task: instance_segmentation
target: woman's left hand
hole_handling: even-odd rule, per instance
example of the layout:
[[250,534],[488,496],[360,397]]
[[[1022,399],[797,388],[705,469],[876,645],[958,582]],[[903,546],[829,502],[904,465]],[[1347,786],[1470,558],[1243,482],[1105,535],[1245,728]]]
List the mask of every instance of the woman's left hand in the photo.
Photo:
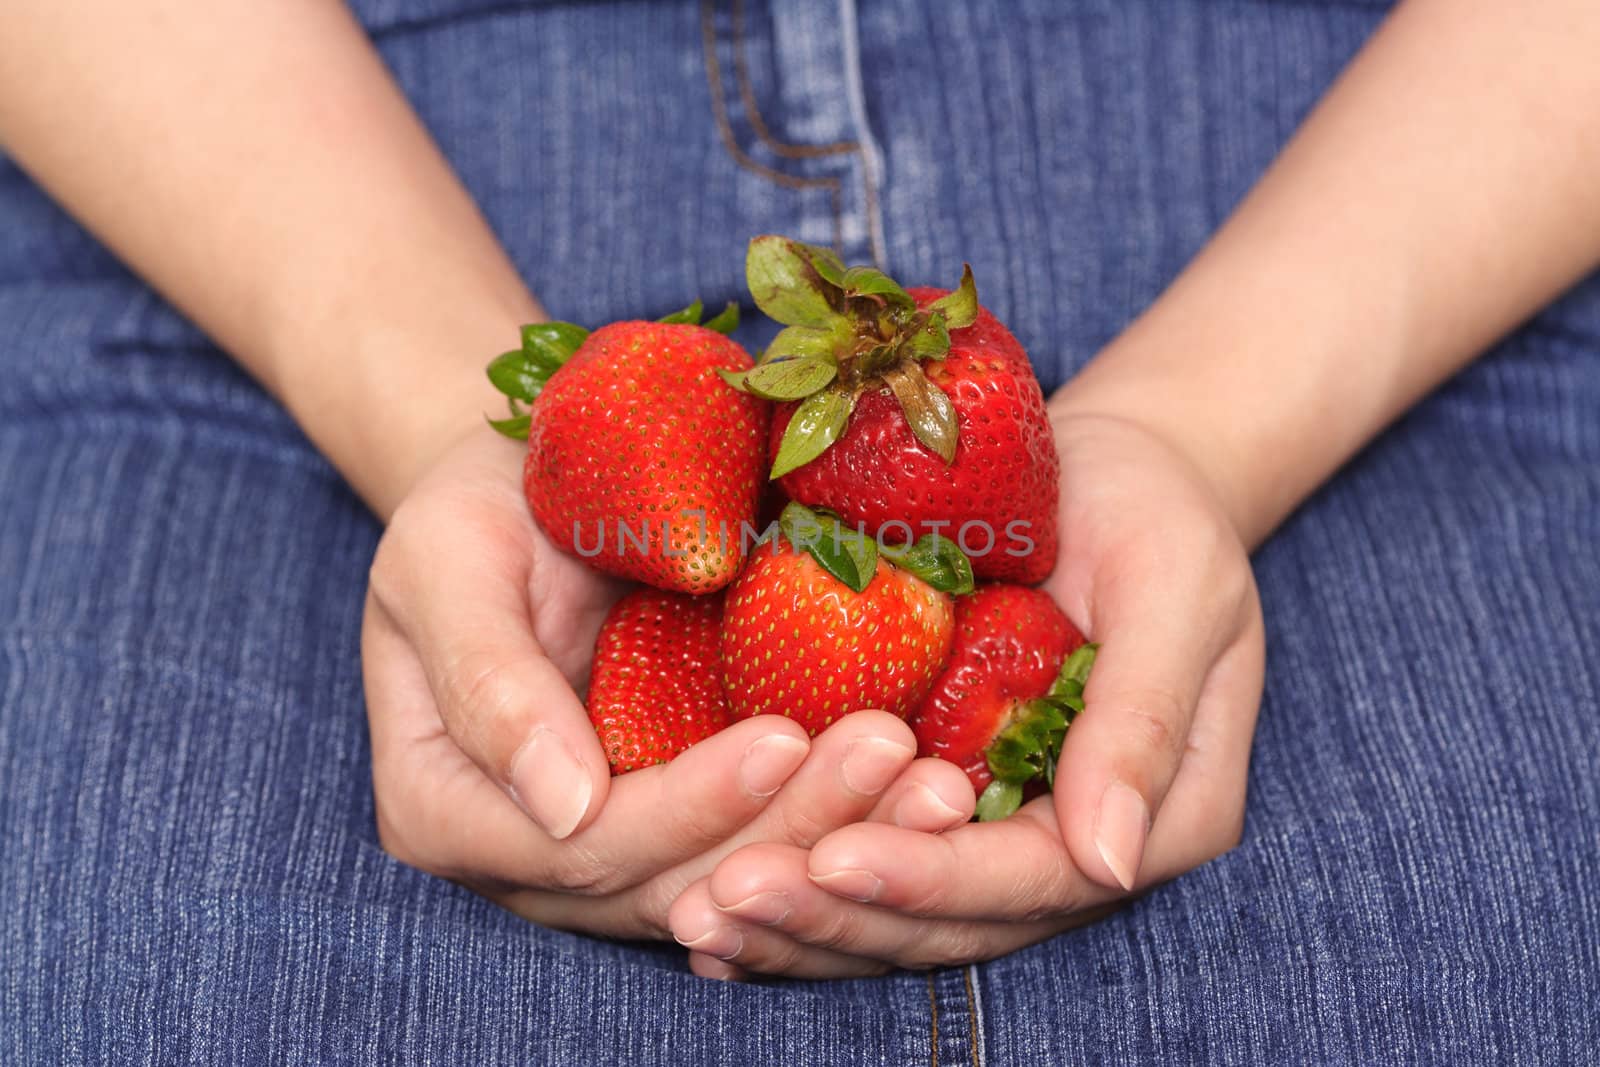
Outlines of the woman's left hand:
[[1234,846],[1241,834],[1248,757],[1265,668],[1262,617],[1247,553],[1217,494],[1197,467],[1156,432],[1136,423],[1073,407],[1070,388],[1052,406],[1062,467],[1061,555],[1046,588],[1071,619],[1101,646],[1085,696],[1086,709],[1067,733],[1053,795],[1038,797],[1007,819],[929,834],[880,823],[860,823],[835,830],[808,849],[761,843],[734,852],[677,898],[668,917],[675,937],[688,943],[713,928],[736,929],[723,958],[692,952],[690,965],[701,975],[734,979],[750,972],[819,978],[965,963],[993,958],[1100,916],[1119,899],[1195,867]]

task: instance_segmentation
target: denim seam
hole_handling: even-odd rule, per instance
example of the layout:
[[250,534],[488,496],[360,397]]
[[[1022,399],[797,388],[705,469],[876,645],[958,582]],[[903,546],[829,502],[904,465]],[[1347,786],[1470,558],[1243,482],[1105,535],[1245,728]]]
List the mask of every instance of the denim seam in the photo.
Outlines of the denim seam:
[[872,134],[866,103],[858,15],[855,0],[839,0],[839,14],[843,53],[845,95],[851,120],[855,124],[869,244],[874,263],[881,268],[885,267],[885,241],[882,216],[878,198],[878,184],[883,170],[881,150]]
[[799,144],[780,140],[774,136],[761,115],[750,76],[745,33],[744,0],[733,0],[731,7],[731,33],[733,45],[734,70],[740,98],[756,137],[777,155],[785,158],[806,159],[861,152],[862,147],[859,141],[840,141],[822,145]]
[[926,977],[930,1009],[930,1041],[931,1063],[932,1067],[939,1067],[939,1029],[938,1022],[939,1016],[937,995],[934,972],[930,971]]
[[781,186],[794,189],[826,189],[830,192],[833,220],[833,244],[837,250],[843,244],[842,194],[841,181],[836,177],[813,178],[791,175],[766,166],[753,158],[739,145],[729,120],[721,64],[717,57],[717,39],[714,18],[714,0],[701,0],[702,37],[713,115],[719,137],[728,153],[738,165]]
[[972,1067],[982,1067],[980,1015],[975,984],[976,965],[969,965],[963,969],[969,1017],[969,1045],[971,1056]]

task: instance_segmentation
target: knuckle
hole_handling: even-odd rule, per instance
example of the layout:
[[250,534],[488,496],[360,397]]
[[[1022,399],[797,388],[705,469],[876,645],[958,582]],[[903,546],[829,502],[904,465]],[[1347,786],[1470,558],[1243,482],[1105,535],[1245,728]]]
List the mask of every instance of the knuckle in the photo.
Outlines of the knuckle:
[[1186,743],[1185,725],[1188,718],[1188,709],[1177,694],[1168,689],[1150,688],[1115,693],[1108,699],[1118,707],[1119,728],[1139,749],[1175,759],[1182,751]]
[[671,907],[684,891],[685,887],[681,879],[659,877],[629,890],[628,909],[635,926],[644,932],[645,936],[660,940],[672,940],[670,916]]
[[834,828],[799,804],[781,803],[770,810],[775,821],[779,841],[801,847],[809,847]]
[[1083,903],[1083,889],[1070,855],[1055,836],[1041,829],[1038,846],[1039,858],[1023,877],[1017,878],[1008,896],[1007,919],[1028,922],[1039,921],[1078,909]]
[[861,918],[850,909],[842,908],[829,909],[820,919],[815,920],[804,936],[807,943],[824,948],[848,952],[861,944],[863,932]]
[[547,872],[551,887],[574,895],[599,896],[614,891],[617,886],[618,872],[611,870],[592,852],[579,845],[569,843],[558,851]]
[[986,944],[985,934],[974,924],[960,922],[945,924],[936,928],[911,951],[905,965],[914,969],[928,969],[963,965],[983,957]]

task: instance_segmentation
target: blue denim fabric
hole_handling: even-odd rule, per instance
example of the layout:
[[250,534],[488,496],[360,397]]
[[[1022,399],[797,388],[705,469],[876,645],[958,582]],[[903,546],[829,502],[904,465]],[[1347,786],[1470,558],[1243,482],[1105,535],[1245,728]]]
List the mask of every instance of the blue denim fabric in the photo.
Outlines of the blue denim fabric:
[[[879,1064],[1238,1062],[1584,1062],[1600,1044],[1600,669],[1600,283],[1580,288],[1414,411],[1305,506],[1255,558],[1269,625],[1269,665],[1243,845],[1105,921],[981,967],[846,983],[729,986],[692,978],[674,949],[612,945],[529,926],[465,891],[393,862],[376,846],[357,650],[362,589],[378,527],[277,406],[6,162],[0,166],[0,1063]],[[357,11],[535,289],[557,315],[588,323],[738,296],[744,240],[755,231],[790,232],[883,264],[906,281],[950,281],[963,258],[1055,385],[1157,295],[1258,174],[1388,5],[1252,0],[995,0],[919,5],[903,0],[554,4],[497,0],[359,0]]]

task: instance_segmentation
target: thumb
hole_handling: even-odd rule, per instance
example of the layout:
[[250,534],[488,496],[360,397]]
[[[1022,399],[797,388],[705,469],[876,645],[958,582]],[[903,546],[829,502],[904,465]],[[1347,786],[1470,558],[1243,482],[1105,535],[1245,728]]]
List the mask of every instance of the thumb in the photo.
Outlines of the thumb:
[[603,803],[610,781],[609,766],[582,703],[557,667],[548,659],[535,636],[526,573],[517,574],[493,553],[464,552],[435,555],[413,567],[381,552],[372,572],[373,600],[416,651],[443,725],[452,740],[551,837],[564,840],[592,819]]
[[1102,885],[1132,890],[1138,875],[1150,828],[1183,758],[1192,717],[1208,672],[1219,650],[1213,647],[1224,625],[1172,601],[1169,588],[1145,583],[1151,594],[1140,593],[1105,610],[1098,651],[1084,694],[1085,708],[1068,729],[1055,776],[1055,807],[1067,847],[1079,869]]

